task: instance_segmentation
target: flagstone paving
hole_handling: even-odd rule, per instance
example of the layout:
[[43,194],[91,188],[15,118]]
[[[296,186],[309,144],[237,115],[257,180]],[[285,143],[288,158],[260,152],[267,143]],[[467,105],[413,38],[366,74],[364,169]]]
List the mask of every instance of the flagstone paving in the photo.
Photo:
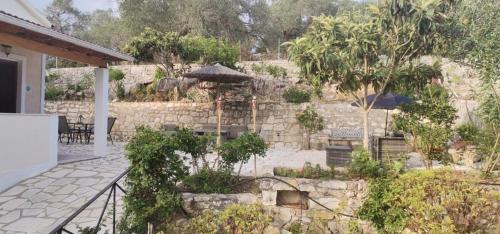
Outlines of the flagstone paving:
[[[104,157],[92,159],[93,145],[72,144],[68,145],[60,144],[59,152],[74,158],[76,154],[86,161],[70,162],[60,164],[54,168],[40,175],[28,179],[5,191],[0,193],[0,234],[21,233],[47,233],[59,224],[107,185],[127,168],[128,164],[124,156],[123,144],[108,145],[108,154]],[[106,193],[80,214],[66,229],[76,231],[76,227],[95,226],[100,215],[106,198],[108,194]],[[105,214],[105,225],[110,228],[110,207]],[[117,192],[117,205],[121,208],[121,192]]]

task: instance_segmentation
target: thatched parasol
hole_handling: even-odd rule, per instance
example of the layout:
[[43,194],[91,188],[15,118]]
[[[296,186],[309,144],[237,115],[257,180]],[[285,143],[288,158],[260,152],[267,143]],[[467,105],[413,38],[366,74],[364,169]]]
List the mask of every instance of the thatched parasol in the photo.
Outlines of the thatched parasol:
[[217,146],[220,146],[220,136],[222,113],[222,98],[220,92],[220,83],[239,83],[253,79],[248,75],[243,73],[218,64],[214,64],[216,65],[206,66],[201,68],[195,71],[184,74],[183,76],[189,78],[196,78],[201,81],[204,81],[217,83],[217,115],[218,119],[217,132]]

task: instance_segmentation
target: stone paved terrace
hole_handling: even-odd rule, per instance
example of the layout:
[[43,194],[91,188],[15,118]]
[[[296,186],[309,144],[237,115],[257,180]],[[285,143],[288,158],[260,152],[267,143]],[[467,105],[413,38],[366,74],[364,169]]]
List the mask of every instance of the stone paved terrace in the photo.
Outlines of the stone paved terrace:
[[[64,154],[65,163],[57,166],[49,171],[21,182],[0,194],[0,234],[17,233],[47,233],[79,208],[87,201],[94,196],[127,168],[128,164],[124,156],[123,144],[108,145],[108,156],[92,159],[93,145],[72,144],[68,145],[59,144],[60,158]],[[83,227],[95,225],[102,209],[107,192],[92,205],[81,213],[67,228],[71,231],[76,231],[76,225]],[[86,161],[73,162],[79,156]],[[117,191],[117,197],[123,195]],[[118,202],[118,208],[122,203]],[[105,222],[110,222],[109,218]]]

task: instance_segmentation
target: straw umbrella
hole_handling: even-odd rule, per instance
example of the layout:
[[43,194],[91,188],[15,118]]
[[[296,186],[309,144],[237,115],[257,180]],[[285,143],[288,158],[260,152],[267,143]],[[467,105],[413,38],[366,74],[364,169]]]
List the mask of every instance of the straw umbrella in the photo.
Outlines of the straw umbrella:
[[214,65],[206,66],[199,69],[195,71],[184,74],[183,76],[189,78],[196,78],[201,81],[204,81],[217,83],[217,116],[218,120],[217,127],[217,146],[220,146],[221,141],[220,136],[221,126],[222,112],[222,104],[223,100],[220,91],[220,83],[239,83],[253,79],[248,75],[221,65],[219,64]]

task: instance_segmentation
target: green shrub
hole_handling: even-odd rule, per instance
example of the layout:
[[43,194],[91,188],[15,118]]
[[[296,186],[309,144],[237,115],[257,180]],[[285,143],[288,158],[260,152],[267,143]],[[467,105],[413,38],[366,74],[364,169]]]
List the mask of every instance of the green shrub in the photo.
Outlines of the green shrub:
[[187,188],[195,192],[202,193],[229,193],[233,190],[231,186],[235,185],[239,181],[235,177],[231,175],[231,171],[222,169],[218,170],[214,170],[206,168],[202,168],[204,169],[199,170],[196,174],[185,177],[182,182]]
[[287,71],[285,68],[275,65],[267,65],[265,69],[266,69],[266,72],[274,78],[286,78],[288,74],[287,75]]
[[126,93],[123,81],[124,77],[125,79],[125,75],[120,69],[114,68],[110,68],[109,71],[109,79],[116,84],[115,88],[114,92],[115,90],[116,97],[120,100],[121,100],[125,99]]
[[312,107],[308,106],[306,106],[308,107],[304,110],[296,114],[296,117],[298,121],[306,131],[307,145],[306,149],[310,149],[310,140],[311,134],[321,130],[324,128],[323,121],[323,117],[320,116]]
[[198,166],[199,160],[201,160],[203,168],[208,168],[208,162],[206,156],[209,151],[209,147],[213,144],[214,138],[211,136],[197,136],[193,133],[191,129],[186,128],[182,128],[177,130],[173,137],[177,144],[179,150],[187,154],[191,154],[191,162],[193,169],[195,172],[198,170]]
[[171,138],[160,132],[147,128],[141,127],[137,129],[136,134],[126,146],[126,156],[130,165],[130,169],[125,182],[127,192],[124,198],[124,214],[120,223],[120,228],[122,233],[146,233],[147,229],[147,223],[153,224],[155,228],[160,228],[167,218],[181,206],[182,196],[176,192],[176,183],[187,175],[187,169],[183,163],[183,159],[175,152],[178,148],[176,142]]
[[263,157],[265,157],[268,146],[266,144],[264,140],[255,133],[245,132],[241,136],[234,140],[226,142],[219,147],[219,154],[223,160],[224,166],[232,170],[235,164],[240,163],[240,166],[238,172],[238,178],[240,173],[242,165],[247,162],[248,162],[252,155]]
[[369,193],[358,213],[360,218],[371,221],[380,233],[401,233],[405,229],[415,233],[487,233],[493,230],[500,213],[496,203],[500,197],[500,193],[493,191],[487,191],[481,188],[472,181],[466,177],[461,178],[449,170],[441,169],[439,170],[417,170],[408,172],[398,177],[377,179],[370,184]]
[[364,178],[377,178],[383,174],[383,169],[381,164],[379,161],[371,159],[371,155],[365,149],[357,151],[353,151],[351,155],[352,161],[349,167],[349,173],[357,177]]
[[286,68],[281,67],[276,65],[269,64],[267,65],[262,62],[260,63],[253,63],[251,66],[251,70],[256,73],[254,74],[260,75],[264,75],[264,73],[266,73],[270,75],[274,78],[286,78],[288,74]]
[[64,96],[64,90],[61,88],[54,85],[47,85],[45,91],[45,99],[48,100],[59,100],[63,98]]
[[117,68],[110,68],[109,71],[109,80],[114,81],[120,81],[124,79],[125,77],[125,75],[122,70],[121,70]]
[[293,234],[301,234],[302,232],[302,225],[301,223],[296,221],[297,222],[293,222],[288,229],[288,231],[292,233]]
[[265,71],[265,64],[261,62],[262,63],[254,63],[251,65],[251,69],[255,74],[259,75],[263,75]]
[[302,90],[296,87],[290,87],[284,91],[283,96],[286,101],[290,103],[300,104],[301,103],[309,102],[311,98],[311,93],[308,91]]
[[412,136],[407,138],[412,139],[412,143],[416,150],[421,156],[427,168],[432,167],[432,160],[439,160],[444,163],[450,160],[445,146],[452,134],[452,125],[456,117],[457,110],[451,105],[450,99],[446,89],[438,85],[428,85],[416,99],[420,100],[401,107],[402,112],[394,116],[393,121],[395,129],[402,131],[409,136]]
[[459,125],[456,129],[456,131],[460,138],[461,139],[464,141],[471,142],[475,141],[477,136],[479,133],[479,129],[478,127],[471,123],[466,123]]
[[185,229],[185,233],[262,233],[265,228],[271,223],[272,217],[265,214],[262,206],[257,204],[246,205],[232,204],[225,208],[221,213],[215,214],[214,212],[207,210],[200,215],[190,220]]
[[297,178],[320,179],[333,179],[335,174],[333,169],[328,169],[326,170],[321,168],[319,164],[317,164],[313,167],[310,162],[306,162],[303,167],[302,169],[283,168],[277,167],[279,168],[274,168],[274,175],[279,176]]

